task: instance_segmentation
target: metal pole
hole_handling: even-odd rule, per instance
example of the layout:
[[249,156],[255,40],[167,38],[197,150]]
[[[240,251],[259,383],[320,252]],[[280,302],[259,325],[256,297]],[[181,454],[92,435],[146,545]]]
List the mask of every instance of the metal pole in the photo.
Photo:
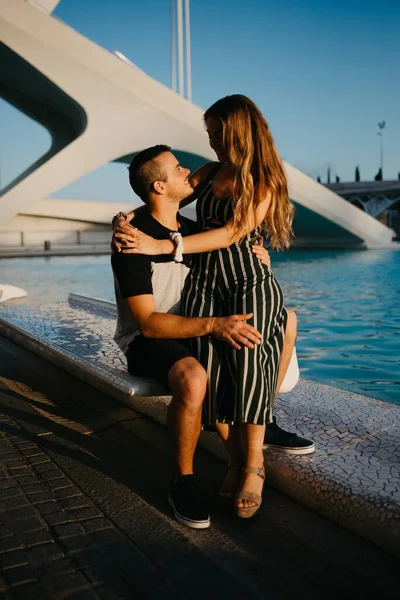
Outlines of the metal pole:
[[182,0],[177,0],[177,10],[178,32],[178,69],[179,91],[179,95],[184,95],[184,80],[183,49],[183,21],[182,4]]
[[379,128],[378,134],[380,138],[380,170],[382,179],[383,181],[383,129],[384,131],[386,125],[386,121],[382,120],[384,121],[378,122],[378,130]]
[[176,92],[176,31],[176,13],[175,6],[176,0],[171,0],[170,5],[171,3],[171,87],[174,92]]
[[186,45],[186,79],[187,97],[191,102],[192,98],[192,93],[191,70],[191,50],[190,27],[190,9],[189,5],[191,0],[185,0],[185,33],[186,37],[185,41]]

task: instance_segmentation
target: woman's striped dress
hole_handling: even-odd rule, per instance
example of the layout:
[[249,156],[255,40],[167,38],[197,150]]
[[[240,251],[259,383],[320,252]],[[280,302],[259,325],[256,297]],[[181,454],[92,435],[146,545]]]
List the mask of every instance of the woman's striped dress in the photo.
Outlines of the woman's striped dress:
[[[211,336],[193,338],[191,350],[207,370],[209,377],[208,395],[204,404],[203,425],[214,426],[216,422],[241,424],[250,423],[263,425],[272,421],[272,411],[287,318],[282,291],[271,270],[259,262],[250,249],[259,233],[255,230],[246,236],[243,242],[237,242],[225,249],[193,255],[191,270],[186,280],[183,295],[183,315],[188,316],[225,316],[236,314],[254,313],[248,322],[262,333],[262,344],[251,350],[243,346],[239,351]],[[216,199],[212,192],[211,180],[197,199],[197,217],[201,231],[217,227],[213,222],[225,223],[232,217],[232,206],[230,198]]]

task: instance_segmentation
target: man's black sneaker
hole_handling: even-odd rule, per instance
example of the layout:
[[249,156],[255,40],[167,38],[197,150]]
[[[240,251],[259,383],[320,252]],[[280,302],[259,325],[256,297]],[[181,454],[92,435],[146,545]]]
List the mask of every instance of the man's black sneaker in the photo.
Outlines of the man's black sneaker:
[[266,427],[266,431],[263,445],[264,449],[273,449],[288,454],[299,455],[303,455],[311,453],[315,451],[315,445],[313,441],[301,437],[294,433],[288,432],[282,429],[277,425],[275,416],[273,419],[273,423],[268,424]]
[[199,485],[198,477],[194,475],[183,475],[172,485],[168,500],[173,510],[176,520],[182,524],[195,529],[204,529],[210,527],[210,517],[200,490]]

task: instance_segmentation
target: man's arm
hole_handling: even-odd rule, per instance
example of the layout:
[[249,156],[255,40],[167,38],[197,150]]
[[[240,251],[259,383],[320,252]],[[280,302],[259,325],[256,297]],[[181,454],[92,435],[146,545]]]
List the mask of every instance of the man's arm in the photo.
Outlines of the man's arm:
[[113,270],[119,285],[120,293],[125,300],[132,315],[142,334],[147,337],[170,339],[188,338],[206,335],[213,335],[219,339],[231,344],[234,348],[239,349],[243,345],[253,349],[255,343],[259,343],[261,336],[257,330],[250,325],[246,324],[246,320],[251,318],[253,314],[235,315],[227,317],[184,317],[168,313],[162,313],[156,312],[151,275],[151,265],[149,257],[142,255],[134,255],[114,254],[111,259]]
[[143,336],[151,338],[182,339],[207,335],[212,335],[240,350],[242,345],[252,349],[254,345],[260,343],[261,336],[257,330],[245,322],[251,318],[253,314],[235,315],[227,317],[184,317],[168,313],[157,313],[153,294],[145,294],[126,298],[127,305]]

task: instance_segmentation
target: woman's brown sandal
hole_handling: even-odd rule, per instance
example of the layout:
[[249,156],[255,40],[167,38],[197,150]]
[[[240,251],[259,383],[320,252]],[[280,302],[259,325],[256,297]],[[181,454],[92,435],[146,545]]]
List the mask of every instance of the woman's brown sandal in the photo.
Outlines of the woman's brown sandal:
[[[250,518],[255,516],[259,511],[261,507],[262,501],[262,496],[252,492],[240,491],[236,493],[235,502],[249,500],[255,503],[255,505],[251,507],[246,507],[240,508],[236,506],[234,507],[235,513],[239,518]],[[242,474],[244,475],[248,473],[252,473],[257,474],[265,483],[265,466],[261,467],[243,467]]]
[[228,464],[228,471],[231,469],[236,469],[238,473],[236,480],[232,482],[227,483],[224,481],[221,485],[219,489],[218,495],[219,505],[222,507],[227,507],[231,506],[233,502],[240,484],[241,477],[242,467],[234,464]]

